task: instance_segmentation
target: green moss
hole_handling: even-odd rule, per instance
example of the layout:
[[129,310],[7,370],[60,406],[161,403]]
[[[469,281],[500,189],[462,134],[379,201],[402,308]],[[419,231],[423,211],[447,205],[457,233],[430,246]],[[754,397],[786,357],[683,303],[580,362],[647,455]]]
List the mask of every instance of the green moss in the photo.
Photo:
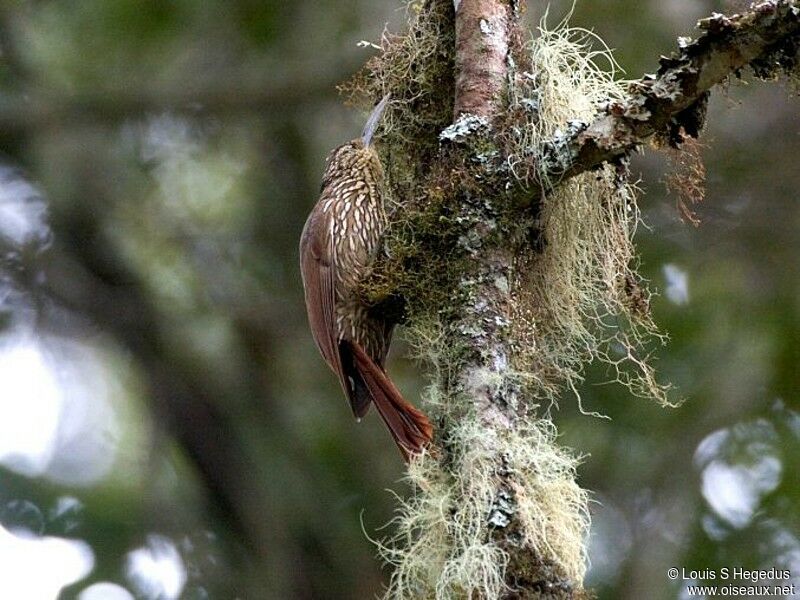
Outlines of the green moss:
[[392,188],[401,202],[418,197],[420,191],[418,187],[434,163],[438,152],[438,133],[452,121],[452,100],[454,93],[454,14],[452,1],[430,0],[424,2],[410,2],[407,6],[409,17],[409,29],[402,35],[385,33],[380,42],[381,52],[367,63],[363,70],[341,88],[353,105],[367,109],[388,93],[392,97],[383,116],[381,129],[375,137],[381,141],[383,162]]
[[448,173],[435,172],[440,166],[438,133],[452,121],[452,99],[454,91],[454,15],[452,2],[440,0],[408,3],[409,29],[402,35],[385,33],[380,42],[381,52],[367,63],[362,71],[341,87],[351,104],[367,109],[388,92],[391,98],[376,136],[391,192],[390,219],[384,242],[386,253],[376,264],[371,278],[364,283],[363,294],[368,301],[377,302],[390,293],[401,295],[406,301],[406,311],[410,321],[454,307],[455,273],[460,257],[455,248],[460,226],[452,220],[453,177]]

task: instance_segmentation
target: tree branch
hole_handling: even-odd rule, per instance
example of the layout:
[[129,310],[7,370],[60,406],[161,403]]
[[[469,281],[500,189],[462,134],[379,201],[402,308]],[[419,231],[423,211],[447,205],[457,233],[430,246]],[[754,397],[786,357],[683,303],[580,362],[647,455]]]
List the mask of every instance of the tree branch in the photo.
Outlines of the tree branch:
[[[446,381],[437,382],[438,394],[448,399],[432,413],[439,424],[437,453],[412,466],[412,481],[420,483],[418,499],[422,506],[447,503],[448,511],[437,511],[442,517],[431,522],[413,546],[429,554],[409,556],[399,563],[389,597],[416,597],[423,590],[445,590],[456,597],[504,598],[579,598],[583,566],[583,493],[574,482],[573,459],[556,446],[551,425],[535,416],[536,407],[515,371],[511,342],[514,305],[514,272],[524,225],[508,219],[504,178],[480,178],[481,166],[474,160],[480,149],[495,149],[490,126],[503,114],[505,93],[519,32],[520,3],[507,0],[461,0],[456,11],[454,122],[442,133],[439,159],[427,179],[428,197],[444,193],[452,221],[459,224],[458,251],[467,260],[453,259],[450,268],[457,273],[454,296],[462,300],[443,325],[442,344],[448,350],[437,370],[449,373]],[[433,581],[415,571],[417,561],[444,565]],[[409,527],[426,515],[410,504],[407,512]],[[545,496],[560,512],[553,516],[534,499]],[[444,481],[444,489],[431,486],[429,481]],[[412,580],[414,588],[402,588],[406,580]]]
[[800,36],[800,4],[795,0],[772,0],[754,5],[750,11],[729,17],[717,13],[698,22],[698,27],[705,32],[696,40],[680,39],[677,56],[661,58],[659,71],[654,75],[647,75],[630,85],[631,95],[625,102],[610,104],[591,124],[573,122],[566,133],[551,141],[545,154],[539,157],[551,181],[560,181],[587,171],[630,152],[655,134],[677,135],[682,126],[693,137],[702,125],[705,98],[712,88],[750,65],[758,76],[773,76],[781,69],[789,70],[795,67]]
[[[519,170],[538,174],[538,181],[511,179],[509,191],[517,206],[527,207],[536,202],[547,188],[555,187],[570,178],[625,156],[655,135],[662,135],[672,143],[678,142],[683,133],[696,136],[703,125],[706,100],[711,90],[749,66],[758,77],[767,78],[796,67],[800,45],[800,2],[796,0],[771,0],[754,5],[749,11],[728,18],[717,13],[697,23],[704,32],[697,40],[679,39],[677,56],[661,58],[659,71],[630,83],[630,95],[625,101],[608,104],[591,123],[572,121],[563,132],[546,143],[544,152],[530,157],[531,168]],[[460,70],[456,107],[463,111],[468,105],[479,115],[497,114],[496,96],[485,91],[496,89],[505,73],[504,69],[475,69]],[[460,3],[457,29],[462,40],[467,40],[465,20],[480,23],[481,15],[501,14],[495,3],[467,0]],[[383,295],[403,294],[392,283],[392,274],[384,272],[392,265],[378,264],[373,278],[380,281]],[[490,179],[503,169],[505,157],[498,152],[494,161],[485,162],[484,180]],[[483,51],[479,43],[462,41],[461,48],[472,53],[475,61],[484,62]],[[450,127],[439,138],[452,141],[465,134],[464,127]],[[429,251],[421,244],[407,262],[417,265]],[[457,65],[467,65],[466,57],[457,58]]]
[[[506,220],[502,201],[505,182],[490,177],[474,191],[461,193],[457,220],[469,227],[461,242],[471,256],[471,266],[459,284],[460,296],[467,298],[450,333],[453,346],[464,349],[452,395],[464,399],[473,415],[462,419],[461,427],[471,419],[482,435],[471,442],[474,448],[456,448],[451,459],[465,461],[458,476],[473,480],[468,484],[478,489],[486,483],[489,502],[482,525],[486,536],[508,559],[501,577],[506,589],[497,595],[504,598],[575,598],[581,595],[581,568],[568,544],[542,552],[542,543],[549,533],[536,527],[525,498],[545,492],[550,481],[561,478],[550,471],[550,457],[562,453],[543,431],[548,426],[535,415],[535,403],[529,398],[515,372],[511,345],[514,299],[513,282],[520,232],[517,225]],[[456,13],[456,90],[454,127],[471,114],[494,122],[502,115],[510,65],[522,59],[512,57],[519,34],[521,6],[517,2],[498,0],[464,0]],[[490,130],[477,130],[455,154],[469,163],[479,145],[490,146],[494,143],[485,137]],[[559,499],[579,499],[580,493],[573,481],[562,489],[570,488]],[[582,529],[577,513],[565,529]],[[536,445],[534,465],[528,462],[527,446]],[[489,482],[481,482],[487,468],[491,474]]]

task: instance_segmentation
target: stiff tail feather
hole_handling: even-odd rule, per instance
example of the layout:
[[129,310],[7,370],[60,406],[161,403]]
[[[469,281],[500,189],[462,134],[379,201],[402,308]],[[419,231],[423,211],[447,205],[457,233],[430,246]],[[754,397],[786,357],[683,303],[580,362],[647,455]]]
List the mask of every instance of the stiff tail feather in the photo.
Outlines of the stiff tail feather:
[[429,444],[433,436],[433,429],[425,414],[404,399],[399,391],[385,373],[364,351],[358,344],[350,343],[355,368],[367,387],[378,412],[390,431],[406,462],[410,460],[412,454],[418,454]]

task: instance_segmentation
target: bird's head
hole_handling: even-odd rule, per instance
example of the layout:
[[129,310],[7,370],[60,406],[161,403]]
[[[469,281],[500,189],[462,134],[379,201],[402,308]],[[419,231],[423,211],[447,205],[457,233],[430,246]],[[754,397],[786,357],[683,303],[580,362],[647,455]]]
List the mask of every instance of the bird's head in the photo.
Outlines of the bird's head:
[[344,173],[367,169],[382,177],[382,168],[378,154],[373,146],[373,137],[390,97],[388,93],[374,108],[367,121],[360,137],[354,139],[334,149],[327,157],[325,174],[323,180],[323,185],[328,181]]

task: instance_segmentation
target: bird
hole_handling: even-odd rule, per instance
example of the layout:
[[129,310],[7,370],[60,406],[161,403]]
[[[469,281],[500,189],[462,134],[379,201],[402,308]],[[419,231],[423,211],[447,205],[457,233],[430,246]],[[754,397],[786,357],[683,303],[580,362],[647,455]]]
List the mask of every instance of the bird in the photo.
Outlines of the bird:
[[374,314],[361,298],[358,287],[369,274],[380,249],[383,234],[387,225],[386,203],[388,192],[383,168],[372,139],[389,98],[388,94],[374,108],[360,136],[332,150],[327,158],[319,198],[307,218],[300,240],[300,265],[309,324],[316,345],[326,363],[337,376],[355,417],[359,422],[373,403],[392,436],[406,462],[423,451],[432,441],[433,429],[425,414],[405,399],[386,373],[385,364],[395,323],[387,318]]

